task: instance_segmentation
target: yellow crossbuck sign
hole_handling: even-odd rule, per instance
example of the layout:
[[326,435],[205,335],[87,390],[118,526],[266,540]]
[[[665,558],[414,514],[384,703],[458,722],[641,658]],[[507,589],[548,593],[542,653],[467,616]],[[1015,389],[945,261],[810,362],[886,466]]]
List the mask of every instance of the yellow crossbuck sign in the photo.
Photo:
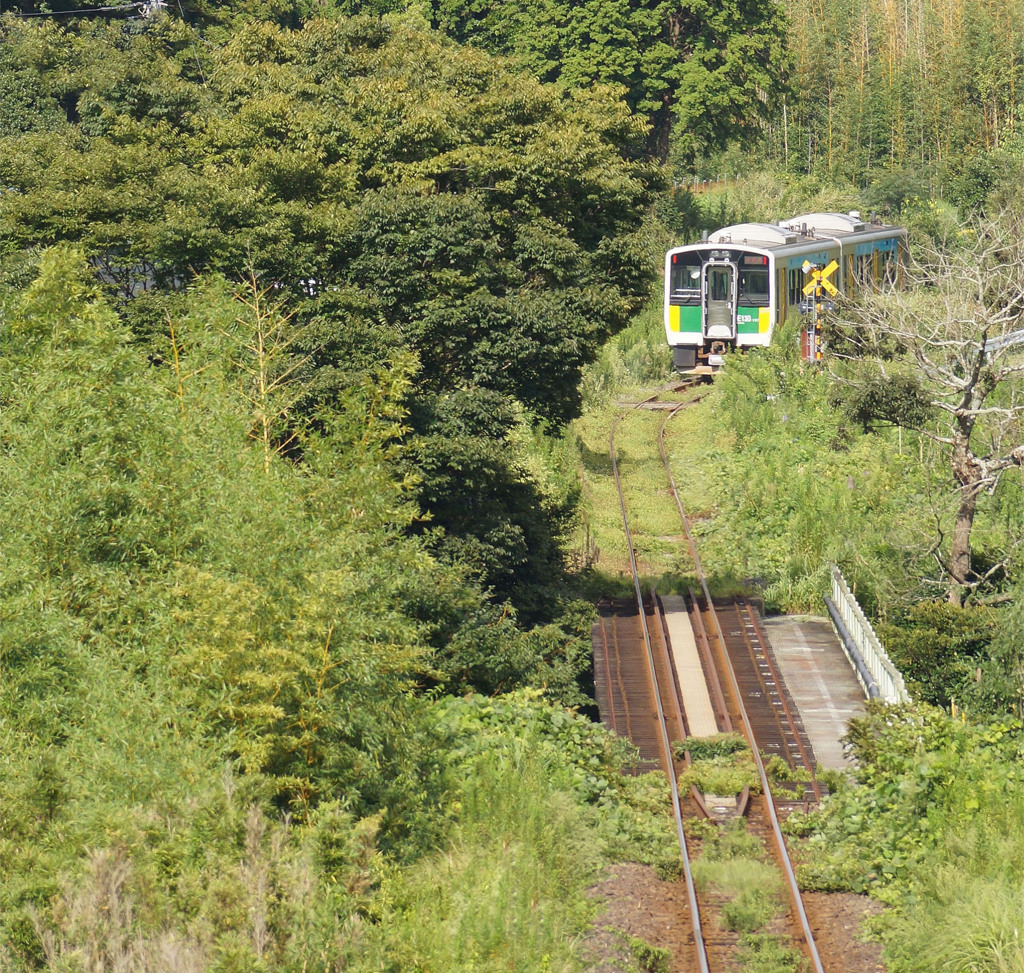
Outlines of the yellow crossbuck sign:
[[828,279],[838,268],[838,262],[833,259],[824,269],[820,270],[814,268],[810,261],[805,261],[801,268],[805,274],[809,274],[811,278],[803,288],[803,295],[808,296],[813,295],[819,286],[833,296],[837,295],[838,291],[834,284]]

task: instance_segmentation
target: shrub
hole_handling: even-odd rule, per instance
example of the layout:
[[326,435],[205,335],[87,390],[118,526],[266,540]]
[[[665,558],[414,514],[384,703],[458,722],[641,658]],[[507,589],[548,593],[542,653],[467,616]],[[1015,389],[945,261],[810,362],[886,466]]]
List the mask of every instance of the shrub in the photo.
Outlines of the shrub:
[[693,737],[683,741],[676,741],[673,745],[677,758],[681,760],[682,752],[689,751],[692,760],[708,759],[724,757],[749,750],[747,742],[741,734],[735,733],[722,733],[713,736],[701,738]]
[[951,699],[961,700],[975,678],[976,667],[987,660],[987,651],[996,629],[995,610],[981,606],[957,607],[943,601],[930,601],[913,605],[897,620],[879,623],[877,632],[891,657],[906,679],[912,697],[937,706],[948,707]]

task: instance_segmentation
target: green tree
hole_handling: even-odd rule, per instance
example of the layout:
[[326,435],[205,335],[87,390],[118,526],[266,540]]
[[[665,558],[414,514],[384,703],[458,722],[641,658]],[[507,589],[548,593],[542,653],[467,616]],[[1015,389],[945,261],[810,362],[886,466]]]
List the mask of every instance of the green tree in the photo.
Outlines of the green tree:
[[[95,663],[114,684],[140,676],[128,699],[150,691],[169,714],[168,733],[185,725],[206,727],[220,756],[269,781],[270,791],[302,813],[326,797],[343,799],[364,814],[387,807],[387,834],[405,833],[421,802],[432,799],[422,688],[509,688],[540,681],[575,702],[574,680],[584,661],[579,633],[548,628],[525,634],[467,578],[465,569],[437,562],[422,541],[405,533],[417,512],[409,494],[416,481],[395,476],[414,364],[408,355],[366,377],[307,422],[291,422],[304,462],[286,460],[262,434],[267,401],[253,394],[264,360],[254,336],[268,333],[268,314],[248,291],[241,301],[215,280],[192,292],[190,313],[173,324],[161,368],[151,365],[87,275],[81,252],[58,247],[41,256],[37,280],[4,307],[2,468],[5,490],[0,515],[5,537],[4,611],[17,621],[4,631],[5,658],[16,663],[6,699],[10,704],[34,682],[46,696],[60,673],[75,711],[92,691],[76,660],[100,653]],[[54,714],[35,734],[44,741],[60,741],[68,732]],[[276,399],[299,379],[279,373],[270,399]],[[73,734],[79,746],[95,747],[84,727]],[[35,630],[59,640],[47,647]],[[153,786],[148,772],[136,786]]]
[[[643,126],[609,89],[570,92],[537,83],[478,50],[462,49],[407,20],[313,21],[297,32],[265,23],[237,23],[222,47],[199,46],[190,27],[167,19],[134,34],[98,26],[86,35],[54,25],[5,24],[5,66],[31,80],[48,111],[64,118],[53,131],[8,132],[0,150],[0,225],[12,266],[33,248],[64,240],[80,244],[129,322],[164,361],[167,321],[181,314],[182,291],[195,274],[216,271],[237,282],[253,276],[272,291],[288,324],[276,344],[292,352],[302,393],[289,407],[302,422],[407,351],[419,360],[410,427],[432,443],[475,427],[478,395],[500,414],[559,426],[580,410],[579,375],[608,335],[621,328],[648,293],[652,272],[644,231],[644,211],[662,182],[659,171],[642,158]],[[465,531],[443,549],[497,553],[487,580],[501,596],[557,567],[553,537],[564,514],[558,502],[532,512],[524,499],[537,492],[525,467],[495,444],[488,461],[497,498],[484,518],[449,516],[480,504],[459,476],[433,477],[424,451],[422,505],[450,532]],[[291,435],[279,416],[263,440]],[[455,456],[463,446],[450,440],[443,452]],[[515,597],[532,614],[531,594]],[[464,419],[449,421],[464,404]]]
[[723,3],[688,0],[670,15],[670,30],[681,61],[673,91],[673,153],[688,163],[696,153],[722,147],[728,140],[753,141],[764,123],[777,117],[787,93],[788,58],[785,45],[786,19],[781,8],[772,3],[763,4],[745,0]]
[[[154,289],[180,288],[194,273],[213,269],[240,280],[250,267],[300,304],[298,321],[317,316],[314,368],[325,368],[319,391],[328,393],[328,372],[350,363],[345,337],[353,331],[366,352],[365,329],[420,355],[424,378],[440,390],[479,384],[513,396],[541,415],[562,421],[578,410],[577,376],[605,336],[622,327],[648,290],[650,278],[639,230],[660,176],[634,155],[643,130],[606,91],[569,95],[517,76],[481,53],[460,49],[410,25],[357,20],[313,23],[298,33],[260,24],[241,25],[223,49],[204,50],[206,85],[196,78],[189,29],[170,21],[128,38],[110,29],[83,38],[48,24],[34,31],[6,26],[10,63],[47,91],[50,111],[65,110],[69,122],[56,133],[10,133],[0,155],[0,223],[11,247],[26,248],[66,240],[77,241],[124,300]],[[343,300],[364,319],[353,328],[332,310]]]
[[785,87],[787,63],[784,46],[786,24],[782,9],[774,3],[761,4],[740,0],[726,4],[653,0],[623,0],[569,4],[555,0],[522,0],[496,5],[458,0],[439,0],[430,7],[435,24],[455,38],[514,58],[541,79],[574,88],[608,82],[624,87],[630,107],[651,123],[650,151],[664,159],[671,149],[687,164],[697,150],[720,148],[728,139],[755,131],[760,123],[774,115]]

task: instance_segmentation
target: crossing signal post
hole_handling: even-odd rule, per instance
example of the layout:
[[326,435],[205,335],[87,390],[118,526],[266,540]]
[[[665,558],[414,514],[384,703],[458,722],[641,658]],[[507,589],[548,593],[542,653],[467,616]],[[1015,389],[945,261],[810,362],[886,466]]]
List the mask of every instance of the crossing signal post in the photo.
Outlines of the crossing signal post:
[[803,289],[803,295],[813,300],[813,314],[809,315],[802,346],[804,360],[818,362],[823,358],[822,333],[822,317],[824,309],[825,294],[835,297],[839,292],[829,278],[838,268],[838,263],[834,259],[823,269],[808,261],[803,262],[802,269],[808,280]]

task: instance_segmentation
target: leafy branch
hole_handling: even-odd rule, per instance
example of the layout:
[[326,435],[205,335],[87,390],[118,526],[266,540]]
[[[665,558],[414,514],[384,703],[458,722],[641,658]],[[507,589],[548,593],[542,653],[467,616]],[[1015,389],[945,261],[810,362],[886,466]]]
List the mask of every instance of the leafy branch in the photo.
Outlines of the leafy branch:
[[305,329],[292,327],[291,322],[295,312],[284,313],[283,302],[271,299],[273,286],[260,286],[255,272],[251,267],[243,290],[234,295],[247,311],[235,320],[244,335],[241,358],[235,362],[249,378],[248,388],[243,388],[243,395],[251,410],[252,424],[249,434],[262,447],[265,472],[269,473],[273,456],[285,453],[296,438],[297,431],[286,426],[295,404],[304,396],[306,387],[295,378],[315,352],[296,357],[292,351],[303,335]]

